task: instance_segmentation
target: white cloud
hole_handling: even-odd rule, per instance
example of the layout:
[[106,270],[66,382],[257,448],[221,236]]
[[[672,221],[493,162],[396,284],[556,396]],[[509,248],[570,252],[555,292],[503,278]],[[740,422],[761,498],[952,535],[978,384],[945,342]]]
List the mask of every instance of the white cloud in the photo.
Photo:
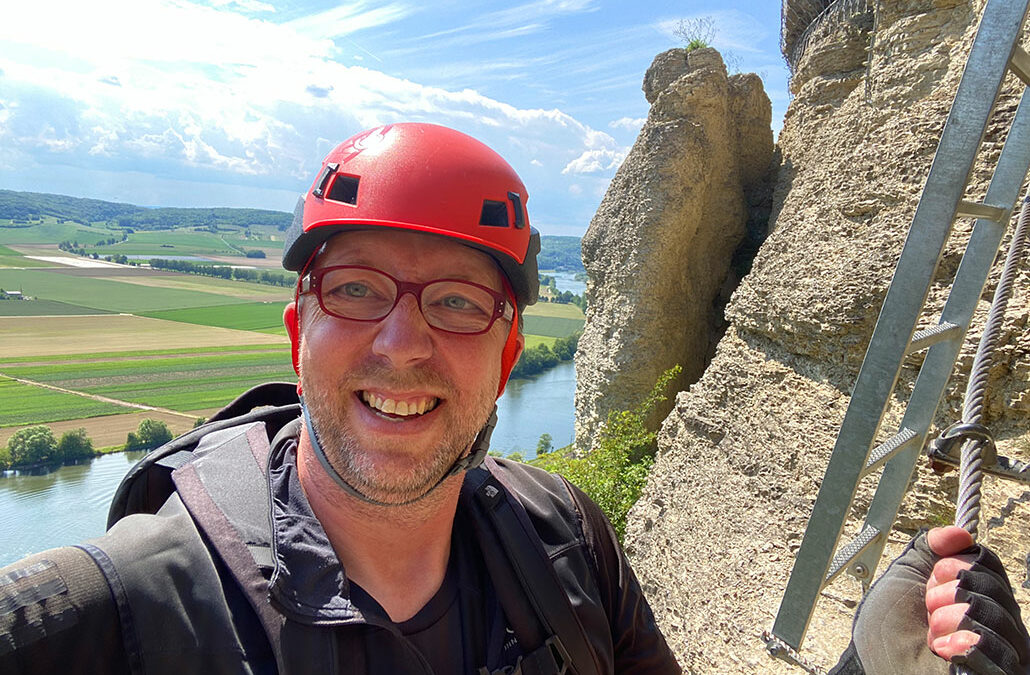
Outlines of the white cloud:
[[635,118],[623,117],[609,123],[609,127],[615,129],[623,129],[634,132],[638,131],[646,121],[646,118]]
[[259,0],[210,0],[212,6],[219,8],[228,7],[236,7],[243,11],[252,12],[275,12],[275,7]]
[[614,150],[610,149],[602,149],[598,150],[588,150],[562,168],[562,174],[587,174],[604,172],[617,169],[625,158],[628,153],[627,149]]

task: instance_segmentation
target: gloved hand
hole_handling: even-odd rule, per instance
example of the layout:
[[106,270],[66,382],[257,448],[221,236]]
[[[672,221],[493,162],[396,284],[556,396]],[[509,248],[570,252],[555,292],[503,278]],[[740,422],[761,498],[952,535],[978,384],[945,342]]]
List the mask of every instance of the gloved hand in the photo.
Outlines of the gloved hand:
[[922,674],[945,675],[949,672],[948,658],[979,675],[1026,675],[1030,670],[1030,641],[1006,574],[997,556],[983,546],[973,546],[971,537],[961,528],[949,527],[918,534],[873,586],[860,606],[853,625],[852,643],[834,672],[843,674],[888,675]]

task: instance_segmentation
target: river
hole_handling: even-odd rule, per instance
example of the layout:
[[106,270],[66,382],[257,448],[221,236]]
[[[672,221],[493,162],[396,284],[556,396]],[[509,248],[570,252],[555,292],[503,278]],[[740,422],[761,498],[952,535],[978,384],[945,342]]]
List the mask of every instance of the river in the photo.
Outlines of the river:
[[[31,553],[101,535],[105,530],[107,509],[114,492],[125,473],[144,453],[109,454],[81,464],[64,466],[51,471],[13,472],[0,473],[0,567]],[[541,433],[551,434],[555,448],[569,444],[573,436],[573,400],[575,388],[575,370],[572,362],[566,362],[532,379],[511,381],[498,404],[499,422],[492,439],[492,447],[506,455],[517,450],[527,459],[533,456]]]

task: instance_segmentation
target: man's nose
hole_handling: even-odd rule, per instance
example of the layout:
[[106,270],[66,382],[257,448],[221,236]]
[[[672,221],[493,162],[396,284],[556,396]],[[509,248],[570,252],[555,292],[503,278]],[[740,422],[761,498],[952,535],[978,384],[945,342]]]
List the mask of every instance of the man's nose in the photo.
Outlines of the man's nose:
[[416,296],[409,292],[401,295],[391,312],[380,321],[373,345],[373,351],[376,355],[389,359],[395,367],[407,366],[424,360],[430,357],[433,351],[432,333],[433,329],[428,325],[420,309]]

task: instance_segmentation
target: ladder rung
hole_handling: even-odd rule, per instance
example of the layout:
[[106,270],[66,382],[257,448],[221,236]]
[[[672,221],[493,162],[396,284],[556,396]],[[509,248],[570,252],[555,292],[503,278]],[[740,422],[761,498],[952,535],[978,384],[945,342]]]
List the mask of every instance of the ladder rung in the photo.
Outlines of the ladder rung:
[[918,435],[914,430],[905,427],[901,431],[872,450],[862,473],[863,477],[873,471],[897,453],[905,449],[918,439]]
[[956,218],[968,217],[973,218],[984,219],[1000,223],[1007,222],[1009,211],[1003,208],[980,203],[963,200],[959,202],[956,214]]
[[853,539],[838,550],[834,556],[829,569],[823,583],[824,587],[828,584],[870,545],[880,536],[879,530],[871,525],[865,525],[861,532]]
[[935,326],[918,331],[914,333],[907,350],[907,354],[912,354],[927,348],[933,345],[950,339],[957,334],[961,332],[961,326],[948,322],[943,322]]
[[1012,56],[1009,63],[1009,69],[1021,80],[1030,87],[1030,54],[1017,45],[1014,49]]

